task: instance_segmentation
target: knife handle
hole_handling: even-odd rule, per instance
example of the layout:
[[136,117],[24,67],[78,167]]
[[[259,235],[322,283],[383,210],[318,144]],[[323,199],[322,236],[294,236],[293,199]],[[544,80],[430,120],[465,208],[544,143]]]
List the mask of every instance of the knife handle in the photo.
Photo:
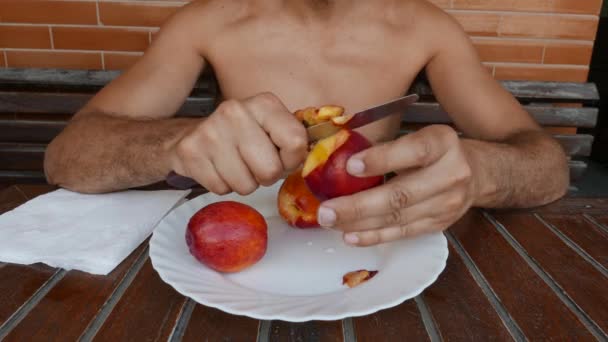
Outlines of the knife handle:
[[166,183],[171,186],[178,189],[184,190],[192,188],[199,185],[196,181],[192,179],[178,174],[173,171],[172,170],[166,178]]

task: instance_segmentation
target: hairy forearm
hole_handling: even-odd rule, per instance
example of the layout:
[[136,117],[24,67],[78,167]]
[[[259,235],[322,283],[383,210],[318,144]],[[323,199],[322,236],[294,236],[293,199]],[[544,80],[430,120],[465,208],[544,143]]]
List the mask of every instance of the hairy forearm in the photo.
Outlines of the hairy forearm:
[[559,143],[542,131],[529,131],[516,134],[500,143],[487,142],[467,139],[463,139],[464,147],[473,169],[476,198],[473,206],[490,208],[513,207],[532,207],[546,204],[558,199],[566,193],[569,181],[567,159]]
[[46,152],[44,166],[48,182],[75,191],[89,193],[109,192],[153,183],[162,180],[171,170],[170,147],[186,130],[195,125],[198,119],[135,120],[103,114],[88,114],[75,117],[61,134],[51,142]]

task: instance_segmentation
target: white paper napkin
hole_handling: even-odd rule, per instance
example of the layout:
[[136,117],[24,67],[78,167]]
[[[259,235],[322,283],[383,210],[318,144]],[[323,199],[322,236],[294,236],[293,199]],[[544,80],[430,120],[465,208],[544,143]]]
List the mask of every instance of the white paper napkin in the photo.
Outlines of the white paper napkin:
[[95,274],[108,274],[138,246],[148,237],[161,219],[188,194],[190,190],[182,191],[171,190],[153,191],[141,191],[133,190],[115,193],[94,195],[81,194],[62,189],[40,196],[0,216],[0,261],[13,263],[28,264],[40,262],[69,270],[74,269]]

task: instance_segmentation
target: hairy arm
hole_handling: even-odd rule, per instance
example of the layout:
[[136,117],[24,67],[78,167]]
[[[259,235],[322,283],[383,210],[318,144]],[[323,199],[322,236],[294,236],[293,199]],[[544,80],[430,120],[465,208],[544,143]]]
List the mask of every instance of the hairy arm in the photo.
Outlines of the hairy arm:
[[565,194],[569,181],[567,161],[561,146],[538,125],[512,96],[496,82],[482,65],[471,42],[466,34],[454,20],[439,10],[431,11],[434,30],[428,30],[431,36],[428,40],[433,55],[426,69],[429,80],[438,100],[465,136],[461,141],[475,177],[476,198],[472,205],[482,207],[528,207],[546,204],[559,198]]
[[206,20],[197,15],[200,4],[194,3],[184,8],[165,24],[141,60],[94,96],[89,103],[76,114],[62,133],[52,141],[47,150],[44,165],[48,182],[73,190],[83,192],[105,192],[149,184],[163,179],[171,171],[170,148],[183,134],[197,123],[200,119],[177,119],[171,118],[187,97],[204,66],[204,59],[193,44],[202,40],[200,22]]

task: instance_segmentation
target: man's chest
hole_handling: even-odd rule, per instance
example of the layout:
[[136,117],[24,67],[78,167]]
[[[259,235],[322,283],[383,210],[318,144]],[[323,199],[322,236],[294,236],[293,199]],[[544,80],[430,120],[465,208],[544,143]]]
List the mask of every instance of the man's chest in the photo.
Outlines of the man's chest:
[[229,37],[221,43],[216,44],[215,49],[209,54],[209,60],[215,70],[224,98],[243,98],[267,91],[275,93],[292,111],[307,106],[318,106],[330,103],[346,106],[347,111],[355,111],[377,103],[402,95],[407,89],[416,75],[426,63],[425,53],[413,45],[410,53],[403,53],[408,50],[405,46],[415,44],[415,39],[372,28],[367,30],[358,29],[333,31],[325,36],[319,33],[294,30],[290,32],[267,32],[263,35],[249,34],[241,34],[240,42],[247,42],[238,44],[234,37]]

